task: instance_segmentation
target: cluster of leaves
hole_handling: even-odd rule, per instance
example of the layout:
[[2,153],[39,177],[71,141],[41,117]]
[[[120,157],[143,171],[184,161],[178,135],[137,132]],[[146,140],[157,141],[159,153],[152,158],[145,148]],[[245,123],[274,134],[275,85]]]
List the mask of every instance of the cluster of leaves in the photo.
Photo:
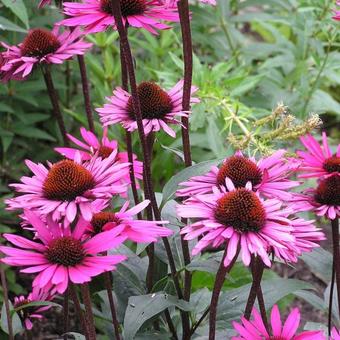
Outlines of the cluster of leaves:
[[[201,104],[194,107],[191,119],[193,160],[198,164],[171,177],[178,169],[182,157],[180,137],[174,141],[164,135],[157,137],[152,168],[162,207],[163,218],[171,221],[176,231],[181,222],[174,216],[173,197],[178,183],[196,174],[201,174],[211,167],[211,159],[221,159],[232,153],[230,142],[240,142],[239,137],[254,139],[245,145],[249,152],[265,152],[282,144],[284,139],[261,137],[280,128],[269,119],[266,124],[258,125],[258,120],[272,115],[272,111],[282,100],[289,108],[282,111],[282,122],[290,111],[295,117],[288,127],[294,129],[310,118],[310,112],[321,114],[326,128],[335,136],[340,115],[339,93],[340,71],[339,34],[331,20],[333,0],[220,0],[216,8],[197,5],[192,6],[193,18],[192,29],[195,48],[193,81],[200,89]],[[148,327],[163,310],[170,308],[176,327],[180,327],[180,316],[174,307],[190,312],[193,321],[197,321],[209,305],[213,280],[221,254],[207,254],[194,259],[187,268],[178,247],[180,240],[177,232],[171,241],[178,271],[189,270],[193,272],[193,292],[190,304],[175,298],[173,283],[161,265],[167,261],[162,245],[156,245],[156,255],[160,262],[159,278],[151,294],[146,294],[145,278],[147,263],[138,256],[144,249],[132,250],[125,246],[117,251],[129,254],[129,260],[119,266],[114,275],[114,291],[121,292],[116,297],[118,308],[118,318],[124,324],[125,339],[146,339],[151,336],[147,331]],[[56,160],[52,150],[61,139],[55,121],[51,118],[51,107],[39,69],[29,79],[21,83],[0,84],[0,233],[17,231],[18,218],[4,210],[3,199],[11,195],[8,184],[17,180],[25,171],[23,160],[27,158],[37,161]],[[181,78],[182,71],[180,31],[177,27],[155,37],[142,31],[130,31],[130,38],[136,60],[138,80],[154,80],[168,88]],[[103,105],[103,98],[111,93],[113,87],[120,84],[119,55],[116,32],[110,31],[87,37],[95,46],[86,58],[90,81],[93,108]],[[62,17],[56,7],[37,11],[37,2],[0,0],[0,24],[1,40],[11,44],[18,44],[30,27],[48,27]],[[86,125],[77,61],[72,61],[53,73],[68,131],[78,135],[79,125]],[[228,334],[229,321],[239,318],[249,290],[250,275],[242,266],[237,265],[230,274],[219,308],[218,323],[222,337]],[[263,286],[267,309],[291,293],[306,300],[319,310],[325,310],[328,288],[322,298],[315,293],[311,284],[294,279],[282,279],[272,272],[267,272]],[[326,286],[330,280],[331,255],[323,249],[304,256],[304,261]],[[96,292],[97,300],[96,321],[105,333],[112,334],[108,301],[104,292]],[[26,288],[18,286],[14,272],[7,269],[10,293],[18,294]],[[124,133],[119,127],[112,127],[109,132],[111,137],[124,142]],[[167,328],[165,321],[161,317],[160,332],[152,335],[152,339],[163,338]],[[196,332],[198,339],[207,333],[207,324],[203,322]],[[140,152],[136,138],[134,145],[135,153]],[[100,123],[96,122],[97,132],[101,131]],[[294,147],[295,141],[293,137],[290,146]],[[277,290],[278,279],[281,289]],[[5,319],[0,322],[5,327]]]

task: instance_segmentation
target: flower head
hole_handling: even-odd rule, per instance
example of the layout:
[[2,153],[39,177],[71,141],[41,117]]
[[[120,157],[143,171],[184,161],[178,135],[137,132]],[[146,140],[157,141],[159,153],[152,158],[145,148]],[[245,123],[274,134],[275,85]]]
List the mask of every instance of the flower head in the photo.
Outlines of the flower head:
[[312,211],[317,214],[315,215],[328,217],[330,219],[335,219],[336,217],[340,217],[340,174],[334,174],[330,176],[322,179],[318,183],[317,188],[311,188],[306,190],[304,194],[295,194],[292,203],[297,211]]
[[253,158],[244,157],[240,151],[225,160],[220,167],[215,166],[211,168],[210,172],[200,176],[194,176],[187,181],[179,184],[183,187],[177,191],[177,196],[186,197],[191,195],[211,193],[214,187],[221,189],[226,189],[226,177],[234,183],[235,187],[240,188],[245,187],[249,181],[252,185],[254,191],[258,192],[264,196],[271,198],[278,198],[284,200],[289,200],[292,196],[287,190],[299,185],[299,182],[290,180],[287,178],[298,166],[296,162],[288,162],[284,157],[285,150],[279,150],[269,157],[261,158],[258,162]]
[[[335,14],[333,17],[333,19],[340,21],[340,10],[334,10],[334,14]],[[336,2],[337,6],[340,6],[340,2],[339,0]]]
[[[104,159],[110,156],[112,152],[116,152],[116,159],[115,159],[117,163],[128,163],[128,152],[118,152],[118,142],[115,140],[110,140],[107,136],[107,130],[105,127],[103,136],[100,142],[96,136],[96,135],[82,127],[80,131],[83,141],[79,140],[72,135],[68,134],[68,138],[75,144],[80,147],[80,150],[76,148],[60,147],[54,149],[65,157],[74,160],[78,151],[81,155],[82,159],[88,161],[92,157],[96,155]],[[133,164],[135,177],[138,179],[143,179],[143,163],[137,160],[137,156],[133,154]],[[130,183],[130,177],[128,172],[125,177],[122,177],[122,181],[126,183]]]
[[10,46],[2,42],[1,45],[7,49],[6,51],[1,53],[3,60],[0,70],[1,80],[6,81],[10,79],[25,79],[32,71],[34,66],[41,64],[60,64],[76,55],[82,55],[93,45],[83,41],[81,29],[76,29],[72,31],[66,30],[61,34],[56,26],[51,32],[45,29],[38,28],[30,30],[24,39],[22,43],[17,46]]
[[27,267],[20,272],[27,273],[38,273],[33,282],[33,287],[43,289],[52,285],[58,293],[63,293],[67,289],[69,281],[78,284],[91,281],[91,278],[104,272],[114,270],[116,264],[125,260],[125,256],[115,255],[102,256],[102,253],[121,244],[126,238],[123,236],[117,236],[122,230],[118,228],[110,231],[100,233],[92,238],[84,238],[85,230],[85,223],[77,223],[73,231],[68,228],[61,228],[59,224],[51,219],[49,219],[47,224],[41,221],[38,215],[29,210],[25,212],[27,218],[36,231],[36,240],[32,241],[23,237],[12,234],[3,234],[4,238],[16,247],[1,246],[0,251],[7,256],[0,261],[9,265],[16,266]]
[[[164,20],[172,22],[179,22],[179,17],[175,8],[170,8],[162,4],[157,0],[120,0],[123,23],[133,27],[143,28],[154,34],[158,34],[156,30],[161,30],[171,28],[167,25],[160,22]],[[80,3],[64,2],[64,12],[69,18],[63,20],[60,24],[73,27],[78,26],[84,26],[87,33],[91,33],[104,31],[109,27],[115,27],[115,22],[111,2],[111,0],[82,0]]]
[[49,163],[48,169],[42,164],[37,164],[27,160],[26,164],[34,174],[33,178],[25,176],[21,178],[22,183],[15,184],[11,184],[17,191],[23,194],[12,199],[5,200],[8,206],[8,210],[25,209],[32,209],[37,211],[41,215],[52,215],[53,220],[58,221],[63,218],[66,225],[72,223],[76,216],[78,208],[84,220],[89,220],[92,218],[94,202],[99,199],[110,200],[114,194],[121,194],[126,192],[126,184],[121,183],[121,178],[127,176],[129,164],[115,162],[117,151],[113,151],[109,157],[105,159],[94,157],[89,162],[82,162],[79,152],[76,156],[74,160],[63,160],[53,164]]
[[[183,80],[181,80],[170,91],[165,91],[156,84],[151,82],[143,82],[138,85],[138,94],[140,102],[142,116],[145,133],[148,134],[153,131],[155,132],[162,129],[171,136],[175,138],[175,131],[170,128],[167,124],[182,124],[175,117],[187,116],[189,112],[182,112],[182,105]],[[103,107],[96,109],[100,116],[104,126],[121,123],[124,128],[129,131],[133,131],[137,129],[137,124],[133,104],[132,96],[127,92],[120,88],[116,88],[113,92],[113,96],[106,99],[110,102]],[[199,101],[197,98],[191,98],[191,103],[195,103]],[[197,91],[197,87],[192,87],[191,93],[193,94]]]
[[258,311],[254,308],[252,312],[253,320],[248,320],[243,317],[241,318],[242,324],[233,321],[234,330],[239,334],[231,339],[233,340],[305,340],[326,340],[326,339],[322,331],[307,331],[297,334],[301,316],[298,308],[293,309],[287,318],[286,322],[282,325],[280,313],[278,306],[274,305],[271,312],[271,333],[269,334],[265,326],[261,316]]
[[331,176],[332,174],[336,174],[340,175],[340,144],[338,145],[336,154],[332,154],[327,139],[326,133],[324,131],[322,134],[322,145],[319,144],[313,136],[309,135],[300,138],[301,142],[305,147],[308,151],[298,151],[297,153],[301,158],[303,162],[299,170],[305,172],[299,176],[305,178],[310,178],[314,177],[319,178],[322,176]]
[[225,267],[231,262],[237,252],[237,248],[240,247],[243,261],[245,265],[249,265],[252,254],[260,256],[267,266],[271,265],[268,253],[274,247],[283,248],[287,248],[287,243],[294,243],[295,239],[292,233],[294,229],[289,218],[291,211],[290,209],[283,209],[283,205],[282,201],[275,199],[261,200],[256,193],[252,191],[252,187],[249,181],[245,188],[236,188],[230,179],[226,178],[227,191],[221,192],[215,189],[213,194],[199,195],[194,196],[188,199],[182,204],[177,206],[177,213],[180,217],[192,219],[197,221],[188,225],[182,229],[181,233],[185,235],[185,240],[191,240],[201,236],[193,251],[194,256],[208,246],[218,247],[225,243],[227,248],[227,254],[224,263]]
[[331,333],[331,338],[329,339],[334,340],[340,340],[340,332],[335,328],[337,327],[333,327]]
[[33,327],[32,319],[40,319],[44,317],[42,313],[51,308],[48,306],[26,307],[24,306],[33,302],[40,301],[49,301],[53,299],[53,293],[50,291],[35,288],[27,297],[23,296],[24,295],[14,297],[14,309],[17,309],[23,307],[18,313],[25,325],[25,328],[29,330]]
[[148,206],[150,202],[149,200],[145,200],[129,210],[129,202],[127,201],[118,212],[104,211],[100,211],[94,214],[88,227],[88,232],[93,235],[95,235],[99,232],[112,230],[120,227],[122,230],[120,234],[133,242],[142,243],[156,242],[158,237],[166,237],[172,234],[171,230],[159,225],[169,223],[166,221],[159,221],[137,220],[132,217],[138,214]]

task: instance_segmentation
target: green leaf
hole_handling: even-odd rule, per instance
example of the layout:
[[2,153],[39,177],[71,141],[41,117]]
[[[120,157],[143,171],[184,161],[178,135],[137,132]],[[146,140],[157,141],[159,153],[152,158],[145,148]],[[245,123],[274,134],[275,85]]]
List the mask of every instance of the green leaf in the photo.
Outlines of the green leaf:
[[12,127],[12,131],[16,134],[23,137],[33,138],[51,141],[56,141],[55,138],[50,135],[46,132],[37,128],[33,127],[29,127],[24,124],[16,124],[16,125]]
[[[17,313],[14,312],[12,303],[9,301],[10,312],[12,315],[11,314],[12,320],[12,325],[14,336],[23,330],[22,324],[20,318]],[[1,310],[1,317],[0,321],[1,327],[4,332],[8,334],[8,326],[6,310],[4,302]]]
[[145,322],[169,307],[175,306],[182,310],[187,311],[191,310],[191,307],[189,303],[183,300],[180,300],[173,296],[163,293],[155,293],[151,294],[139,296],[133,296],[129,298],[128,305],[125,316],[124,321],[124,340],[132,340],[140,328]]
[[28,32],[24,29],[13,23],[7,19],[3,17],[0,16],[0,31],[12,31],[25,33]]
[[24,0],[14,0],[16,1],[10,0],[1,0],[4,5],[8,8],[25,24],[26,28],[29,28],[28,14],[27,13],[26,7],[23,1]]
[[332,254],[320,247],[318,248],[314,248],[312,252],[303,253],[301,257],[304,262],[308,265],[313,273],[320,279],[327,283],[331,280],[332,274],[332,263],[333,259]]
[[85,336],[79,333],[73,332],[67,332],[69,333],[65,333],[64,335],[68,335],[72,336],[75,340],[85,340],[86,338]]
[[62,307],[60,304],[55,303],[51,301],[34,301],[20,306],[19,307],[14,309],[13,312],[14,313],[26,308],[41,306],[47,306],[63,308]]
[[187,180],[191,177],[201,175],[209,171],[212,166],[216,165],[221,161],[217,160],[209,161],[199,163],[190,167],[186,168],[178,173],[169,180],[165,185],[163,189],[163,195],[162,206],[167,201],[171,199],[175,194],[178,188],[179,183]]

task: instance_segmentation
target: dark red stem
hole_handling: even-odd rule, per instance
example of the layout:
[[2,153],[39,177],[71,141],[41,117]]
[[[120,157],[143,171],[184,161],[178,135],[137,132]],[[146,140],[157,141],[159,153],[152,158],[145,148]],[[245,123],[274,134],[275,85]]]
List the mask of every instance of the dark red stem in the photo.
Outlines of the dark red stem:
[[215,340],[216,326],[216,321],[218,302],[220,293],[224,283],[226,274],[229,273],[235,262],[238,256],[240,250],[239,247],[233,259],[230,264],[226,268],[224,265],[224,261],[226,257],[227,253],[228,246],[226,246],[219,268],[216,275],[211,301],[210,307],[209,326],[209,340]]
[[90,93],[86,67],[85,60],[83,55],[78,55],[78,62],[80,71],[82,86],[82,90],[83,92],[85,109],[87,117],[88,123],[89,128],[91,132],[95,131],[93,115],[91,105]]
[[[193,51],[191,33],[190,20],[190,16],[188,0],[180,0],[177,4],[180,18],[181,30],[182,34],[183,46],[184,68],[184,83],[183,90],[182,105],[183,111],[190,112],[191,85],[192,87],[193,61]],[[182,140],[185,163],[187,167],[192,165],[191,152],[189,129],[189,121],[188,117],[182,117]]]
[[252,258],[251,264],[253,275],[253,280],[249,294],[245,310],[244,316],[248,321],[250,318],[251,314],[256,298],[258,295],[258,291],[259,291],[262,278],[264,269],[264,265],[262,259],[257,256]]
[[90,292],[89,287],[87,283],[83,283],[85,284],[80,285],[83,301],[85,307],[86,317],[86,323],[88,327],[88,336],[89,340],[95,340],[96,338],[96,333],[94,319],[92,308]]
[[8,330],[9,340],[14,340],[13,332],[12,321],[8,296],[8,288],[7,284],[5,271],[3,266],[0,262],[0,264],[1,282],[3,290],[3,298],[5,306],[5,310],[7,318],[7,322]]
[[85,334],[86,339],[89,339],[88,332],[88,328],[86,323],[85,320],[84,314],[80,304],[78,296],[74,285],[72,284],[70,284],[69,291],[70,289],[70,294],[73,301],[74,307],[81,326],[83,331]]
[[335,269],[335,275],[337,290],[339,314],[340,317],[340,259],[339,238],[339,227],[338,218],[334,218],[336,219],[331,220],[332,231],[333,249],[333,258]]
[[[145,188],[145,194],[146,198],[150,199],[156,220],[161,220],[161,216],[158,207],[151,178],[150,157],[148,150],[142,119],[141,109],[138,94],[133,59],[127,35],[126,30],[123,24],[120,5],[120,0],[111,0],[116,26],[119,34],[123,56],[125,60],[128,73],[128,78],[130,83],[133,106],[143,153],[144,165],[145,180],[144,184]],[[162,238],[169,262],[170,268],[178,297],[183,299],[183,295],[180,287],[174,260],[169,242],[167,238]]]
[[104,279],[110,306],[112,320],[114,328],[116,340],[120,340],[121,339],[120,334],[120,327],[119,323],[117,319],[117,315],[115,306],[112,293],[112,285],[111,274],[110,272],[106,272],[102,275],[104,275]]
[[67,289],[64,294],[63,307],[63,328],[64,340],[67,340],[68,336],[67,337],[66,333],[68,333],[69,327],[69,289]]
[[69,145],[69,142],[67,136],[65,125],[61,111],[58,98],[58,95],[55,89],[49,65],[46,65],[46,67],[42,67],[42,71],[50,99],[52,105],[53,111],[54,116],[57,121],[60,130],[64,143],[64,145]]
[[334,258],[333,256],[332,271],[332,275],[330,288],[329,297],[328,317],[328,333],[329,337],[331,335],[332,317],[333,299],[334,290],[335,280],[335,269]]

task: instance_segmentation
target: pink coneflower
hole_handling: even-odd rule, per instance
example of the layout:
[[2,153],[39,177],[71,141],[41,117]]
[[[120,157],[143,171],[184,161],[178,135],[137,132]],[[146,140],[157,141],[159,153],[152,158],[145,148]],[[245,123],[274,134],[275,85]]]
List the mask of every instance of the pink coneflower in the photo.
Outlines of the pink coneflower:
[[290,180],[287,178],[298,166],[296,162],[289,162],[283,157],[286,151],[280,150],[268,157],[262,158],[258,161],[253,158],[244,157],[241,152],[237,152],[235,155],[225,159],[221,166],[215,166],[211,168],[210,172],[200,176],[194,176],[187,181],[179,184],[185,188],[177,190],[177,195],[181,197],[185,197],[193,195],[211,193],[214,187],[221,189],[226,189],[225,181],[227,177],[232,181],[237,188],[245,187],[247,182],[251,182],[253,190],[269,198],[278,198],[284,200],[289,200],[293,195],[286,190],[288,190],[299,185],[299,182]]
[[340,340],[340,332],[335,328],[337,327],[333,327],[331,333],[331,338],[329,339],[334,340]]
[[129,210],[129,201],[125,202],[121,209],[117,212],[107,211],[101,211],[94,214],[88,227],[88,232],[93,235],[95,235],[103,231],[108,231],[117,228],[123,229],[120,234],[130,240],[137,243],[143,243],[156,242],[159,237],[166,237],[172,234],[172,230],[166,228],[159,225],[169,223],[166,221],[159,221],[137,220],[132,217],[136,215],[147,207],[151,201],[145,200]]
[[274,305],[271,312],[271,335],[267,331],[261,316],[258,311],[254,308],[252,312],[253,320],[248,321],[245,317],[241,317],[242,324],[233,321],[233,326],[239,335],[232,337],[232,340],[305,340],[326,340],[326,337],[324,336],[322,331],[307,331],[297,334],[301,316],[298,308],[293,309],[287,318],[286,322],[282,325],[280,313],[278,306]]
[[319,242],[326,239],[324,233],[314,225],[314,221],[308,221],[301,218],[294,218],[290,221],[293,228],[291,232],[295,240],[294,243],[290,242],[286,243],[286,248],[279,247],[273,246],[271,249],[274,255],[284,261],[289,262],[297,262],[300,255],[304,252],[310,252],[315,248],[320,246]]
[[22,43],[17,46],[10,46],[2,42],[0,44],[8,50],[1,53],[5,61],[1,68],[1,80],[5,81],[9,79],[23,79],[31,73],[34,66],[41,64],[60,64],[76,55],[82,55],[93,45],[83,41],[81,32],[78,28],[72,31],[66,30],[62,33],[60,33],[57,26],[51,31],[39,28],[33,29],[29,31]]
[[[340,21],[340,10],[334,10],[335,16],[334,14],[333,19]],[[340,6],[340,1],[338,1],[336,2],[337,6]]]
[[[26,297],[22,295],[14,298],[14,309],[22,308],[29,304],[33,302],[49,301],[53,299],[53,297],[49,291],[38,289],[33,289],[33,291]],[[51,308],[48,306],[38,306],[36,307],[29,307],[21,309],[18,313],[24,323],[26,329],[30,330],[33,326],[32,319],[42,319],[43,315],[42,313]]]
[[[189,112],[182,112],[183,79],[181,80],[169,91],[164,90],[156,84],[151,82],[142,82],[138,87],[138,94],[140,102],[144,128],[146,135],[153,131],[158,131],[162,129],[172,137],[176,136],[175,131],[170,128],[168,124],[182,124],[175,117],[180,117],[187,116]],[[133,131],[137,129],[137,124],[131,95],[123,89],[118,87],[113,92],[113,96],[106,99],[110,102],[103,107],[96,109],[100,116],[104,126],[120,123],[127,131]],[[199,102],[198,98],[191,97],[191,103],[195,103]],[[193,94],[197,91],[197,87],[192,87],[191,92]]]
[[121,178],[127,176],[129,164],[115,162],[117,151],[114,151],[109,157],[105,159],[94,157],[88,162],[82,162],[79,152],[76,156],[74,160],[63,160],[53,164],[49,163],[48,169],[42,164],[37,164],[27,160],[26,164],[34,174],[33,178],[25,176],[21,178],[22,183],[10,185],[23,194],[12,199],[5,200],[8,206],[8,210],[25,209],[31,209],[36,210],[41,215],[51,215],[56,222],[63,218],[66,225],[73,222],[77,214],[78,207],[85,221],[92,218],[94,202],[98,199],[110,200],[113,195],[126,193],[126,185],[121,184]]
[[304,194],[295,194],[293,199],[292,204],[297,211],[313,211],[316,215],[321,216],[325,216],[331,219],[335,219],[336,217],[340,217],[340,177],[338,173],[320,180],[317,187],[315,189],[313,188],[307,189]]
[[116,236],[121,231],[118,228],[114,230],[100,233],[93,237],[84,240],[85,224],[81,223],[77,224],[72,232],[70,228],[62,229],[58,223],[54,222],[50,219],[48,225],[42,222],[36,214],[30,211],[25,211],[26,216],[36,231],[36,237],[34,241],[12,234],[4,234],[3,237],[18,248],[3,246],[0,247],[0,251],[6,255],[1,261],[9,265],[24,267],[28,267],[20,271],[24,273],[39,273],[35,278],[33,282],[33,287],[43,289],[47,286],[55,286],[57,292],[62,293],[67,289],[69,281],[76,284],[80,284],[91,281],[91,278],[104,272],[114,270],[116,264],[126,260],[124,256],[117,255],[103,256],[102,253],[121,244],[126,238],[122,236]]
[[[172,22],[179,22],[179,17],[176,9],[161,5],[158,0],[120,0],[123,23],[136,28],[143,28],[154,34],[158,34],[156,30],[161,30],[170,28],[171,27],[160,22],[164,20]],[[115,27],[115,22],[113,14],[111,0],[82,0],[82,3],[64,2],[64,13],[71,18],[67,18],[59,23],[68,26],[84,26],[87,33],[91,33],[104,31],[109,27]]]
[[327,140],[327,136],[325,132],[322,133],[322,147],[313,136],[309,135],[300,138],[301,143],[302,143],[308,151],[298,151],[297,154],[301,157],[303,161],[302,165],[299,170],[306,172],[299,177],[305,178],[309,178],[314,177],[319,178],[322,176],[329,176],[335,173],[340,174],[340,144],[338,145],[336,154],[333,155],[331,151]]
[[[101,141],[99,141],[96,135],[82,127],[80,130],[81,135],[84,141],[84,142],[79,140],[73,136],[69,134],[67,135],[70,140],[75,144],[83,150],[79,150],[75,148],[60,147],[54,149],[59,153],[68,158],[74,160],[78,151],[80,153],[83,160],[89,160],[96,154],[104,159],[110,156],[112,152],[116,152],[116,161],[119,163],[128,163],[128,152],[118,152],[118,142],[115,140],[109,140],[107,136],[107,129],[105,128]],[[143,179],[143,163],[137,160],[137,156],[133,154],[133,164],[135,177],[139,179]],[[130,177],[128,173],[127,174],[123,181],[130,183]]]
[[213,194],[201,195],[194,196],[188,199],[181,205],[177,205],[177,212],[178,216],[196,220],[196,222],[188,225],[182,229],[181,234],[184,234],[186,240],[191,240],[201,236],[198,242],[193,249],[193,255],[195,255],[207,247],[219,247],[225,243],[227,248],[227,254],[223,265],[227,266],[231,262],[237,251],[238,246],[240,246],[243,263],[248,266],[250,263],[252,254],[260,256],[266,265],[270,267],[271,263],[268,253],[269,247],[278,247],[287,248],[285,244],[294,242],[294,236],[292,235],[293,227],[289,218],[290,210],[283,209],[283,202],[276,199],[261,200],[253,190],[249,181],[245,188],[235,188],[234,184],[227,177],[226,184],[228,192],[222,192],[215,190]]

